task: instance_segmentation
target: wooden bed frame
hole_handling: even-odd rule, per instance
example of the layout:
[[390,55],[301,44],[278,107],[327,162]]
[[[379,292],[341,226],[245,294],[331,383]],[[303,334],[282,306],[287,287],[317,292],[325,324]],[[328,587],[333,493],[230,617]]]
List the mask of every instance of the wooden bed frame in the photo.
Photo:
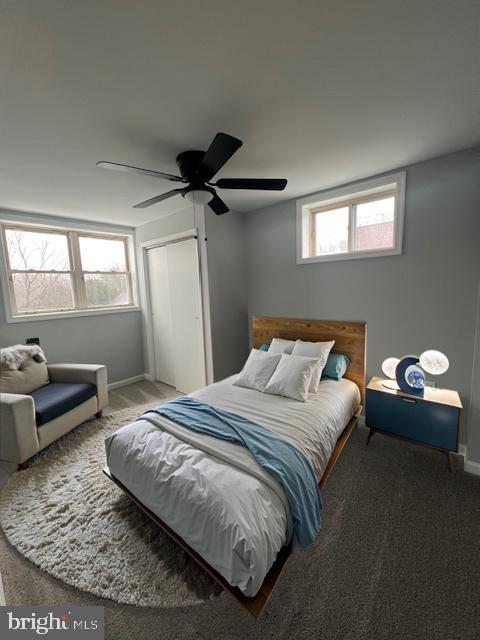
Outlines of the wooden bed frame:
[[[366,324],[362,323],[265,317],[254,317],[252,319],[252,345],[257,348],[263,343],[270,342],[272,338],[277,337],[291,340],[300,339],[307,341],[322,341],[335,340],[333,351],[349,355],[351,362],[344,377],[353,381],[358,385],[361,395],[361,403],[338,439],[334,449],[319,483],[322,489],[332,472],[334,466],[354,428],[361,413],[365,395],[366,333]],[[290,547],[282,547],[256,596],[252,598],[245,596],[238,588],[231,585],[177,534],[165,523],[139,501],[106,467],[102,472],[127,494],[147,516],[148,516],[184,550],[206,573],[226,591],[232,595],[257,619],[264,609],[291,553]]]

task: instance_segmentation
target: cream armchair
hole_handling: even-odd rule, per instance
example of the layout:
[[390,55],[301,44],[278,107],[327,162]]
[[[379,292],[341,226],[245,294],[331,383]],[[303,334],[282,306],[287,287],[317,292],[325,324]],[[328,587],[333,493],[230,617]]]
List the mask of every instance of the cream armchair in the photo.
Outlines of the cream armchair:
[[[27,393],[11,393],[13,380],[8,380],[3,387],[10,392],[0,394],[0,459],[18,463],[19,468],[26,468],[31,457],[54,441],[80,424],[94,416],[101,417],[102,410],[108,403],[107,368],[102,365],[70,364],[53,364],[47,366],[49,382]],[[0,393],[3,388],[0,380]]]

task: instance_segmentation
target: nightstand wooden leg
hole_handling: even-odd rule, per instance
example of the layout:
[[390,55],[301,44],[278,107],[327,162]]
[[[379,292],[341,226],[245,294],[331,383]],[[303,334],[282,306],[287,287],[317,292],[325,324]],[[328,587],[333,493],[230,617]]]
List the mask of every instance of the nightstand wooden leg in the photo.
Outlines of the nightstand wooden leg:
[[451,473],[453,472],[452,455],[450,451],[447,451],[446,453],[447,457],[447,461],[448,467],[449,472]]
[[367,438],[366,445],[367,447],[369,444],[369,443],[375,432],[375,430],[374,429],[370,427],[370,430]]

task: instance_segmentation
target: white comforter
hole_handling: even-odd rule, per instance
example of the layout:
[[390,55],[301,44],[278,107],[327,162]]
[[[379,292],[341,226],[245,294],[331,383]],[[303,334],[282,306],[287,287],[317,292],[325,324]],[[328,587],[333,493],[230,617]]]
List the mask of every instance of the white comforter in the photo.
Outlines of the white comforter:
[[[122,428],[106,439],[107,462],[111,471],[136,497],[179,535],[231,584],[249,596],[256,594],[286,538],[287,514],[287,501],[281,485],[259,466],[246,448],[236,444],[193,432],[163,417],[155,415],[156,426],[147,420],[140,420]],[[271,430],[287,439],[305,455],[320,479],[339,435],[349,421],[360,401],[359,389],[352,381],[321,381],[318,394],[311,394],[305,403],[232,385],[233,377],[203,388],[191,395],[206,403],[241,415]]]

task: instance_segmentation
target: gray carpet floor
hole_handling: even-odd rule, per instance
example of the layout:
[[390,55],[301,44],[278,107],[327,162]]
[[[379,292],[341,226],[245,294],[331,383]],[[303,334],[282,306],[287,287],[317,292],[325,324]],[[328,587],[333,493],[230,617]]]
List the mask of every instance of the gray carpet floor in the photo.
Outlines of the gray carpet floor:
[[[478,640],[480,636],[480,478],[464,473],[458,460],[454,474],[447,473],[445,458],[437,452],[378,435],[365,448],[366,428],[358,427],[351,437],[324,490],[323,529],[315,545],[291,558],[262,617],[256,621],[227,594],[210,603],[195,607],[164,609],[144,609],[115,603],[86,594],[66,585],[38,569],[25,559],[0,535],[0,565],[7,604],[96,604],[105,606],[106,637],[120,640],[160,638],[165,639],[240,639],[397,640]],[[111,393],[112,409],[149,402],[159,390],[157,383],[140,383]]]

